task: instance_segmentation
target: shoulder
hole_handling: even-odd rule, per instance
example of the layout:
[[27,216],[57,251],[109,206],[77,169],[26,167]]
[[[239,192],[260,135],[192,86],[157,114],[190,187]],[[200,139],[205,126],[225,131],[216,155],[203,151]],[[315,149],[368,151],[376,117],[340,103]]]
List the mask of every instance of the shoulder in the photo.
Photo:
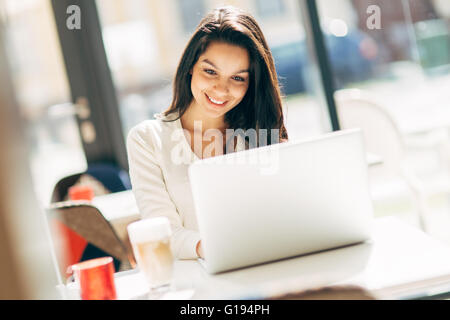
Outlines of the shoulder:
[[141,122],[130,129],[127,136],[127,144],[129,144],[133,142],[147,142],[153,138],[152,135],[154,135],[155,129],[157,125],[156,120],[146,120],[142,122]]
[[137,144],[147,148],[156,149],[160,149],[166,139],[171,136],[172,132],[177,128],[175,121],[166,121],[169,120],[174,120],[170,117],[167,117],[161,114],[155,114],[155,119],[147,120],[143,121],[131,128],[127,136],[127,145],[130,146]]

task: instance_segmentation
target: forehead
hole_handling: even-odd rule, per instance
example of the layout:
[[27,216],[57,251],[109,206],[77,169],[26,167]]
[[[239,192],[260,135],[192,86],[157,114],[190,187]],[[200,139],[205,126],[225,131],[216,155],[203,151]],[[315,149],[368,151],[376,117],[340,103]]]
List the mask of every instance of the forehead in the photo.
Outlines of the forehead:
[[214,64],[219,69],[228,71],[231,70],[241,70],[248,69],[250,65],[250,60],[249,55],[247,49],[236,45],[220,42],[215,41],[210,43],[204,53],[200,55],[199,60],[200,62],[206,59]]

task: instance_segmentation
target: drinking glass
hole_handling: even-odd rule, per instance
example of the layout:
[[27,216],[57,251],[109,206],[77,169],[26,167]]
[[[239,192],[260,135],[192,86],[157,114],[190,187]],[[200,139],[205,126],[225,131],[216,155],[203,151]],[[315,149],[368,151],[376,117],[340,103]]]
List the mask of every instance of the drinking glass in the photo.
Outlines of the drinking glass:
[[145,219],[131,223],[127,228],[129,237],[138,266],[140,270],[144,275],[147,281],[150,291],[150,295],[155,294],[161,294],[169,290],[173,280],[173,270],[174,260],[170,246],[170,242],[171,230],[169,220],[165,217],[158,217]]

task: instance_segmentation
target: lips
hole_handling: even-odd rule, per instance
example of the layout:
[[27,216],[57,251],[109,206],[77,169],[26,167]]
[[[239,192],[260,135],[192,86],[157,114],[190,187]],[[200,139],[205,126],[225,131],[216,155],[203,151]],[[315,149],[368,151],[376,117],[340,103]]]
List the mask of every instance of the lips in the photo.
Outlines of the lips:
[[221,100],[215,99],[211,97],[210,97],[205,93],[206,98],[209,103],[214,106],[218,107],[222,107],[226,105],[228,101]]

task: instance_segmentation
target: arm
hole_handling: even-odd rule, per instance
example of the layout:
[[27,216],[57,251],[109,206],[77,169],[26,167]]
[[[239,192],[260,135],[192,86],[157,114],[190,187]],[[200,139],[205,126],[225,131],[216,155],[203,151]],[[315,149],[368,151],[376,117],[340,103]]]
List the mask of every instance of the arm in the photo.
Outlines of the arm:
[[132,129],[127,138],[127,147],[130,177],[133,190],[142,218],[149,218],[153,217],[164,216],[168,218],[172,229],[171,246],[174,256],[179,259],[193,259],[197,258],[197,245],[200,239],[199,233],[193,230],[189,230],[184,228],[176,207],[170,197],[165,184],[161,169],[157,162],[152,141],[146,128],[138,126]]

